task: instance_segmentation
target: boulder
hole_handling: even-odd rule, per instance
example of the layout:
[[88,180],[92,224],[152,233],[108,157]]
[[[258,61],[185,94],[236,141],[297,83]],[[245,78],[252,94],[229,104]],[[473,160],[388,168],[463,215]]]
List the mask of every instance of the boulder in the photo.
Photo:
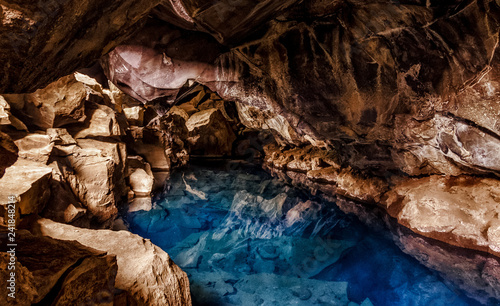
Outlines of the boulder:
[[118,114],[111,108],[105,105],[91,103],[87,103],[86,113],[87,119],[85,122],[85,128],[82,129],[76,126],[69,130],[72,133],[75,139],[93,137],[118,137],[124,134],[124,128],[123,123],[117,118]]
[[151,166],[147,163],[139,156],[127,156],[128,172],[129,184],[132,190],[136,196],[150,196],[153,188],[154,182],[154,178],[153,174],[151,170]]
[[33,161],[45,165],[48,161],[53,149],[54,145],[49,136],[44,134],[27,134],[27,135],[14,141],[19,150],[19,157],[25,159]]
[[[56,213],[67,222],[79,216],[82,211],[81,207],[86,208],[89,216],[101,225],[111,221],[117,215],[117,205],[122,196],[126,196],[125,178],[126,148],[124,143],[113,140],[103,141],[91,139],[77,139],[76,146],[67,134],[66,137],[67,145],[56,145],[54,161],[51,165],[54,169],[56,182],[51,186],[57,190],[64,191],[61,195],[61,206],[55,204],[49,209],[54,212],[58,208],[70,209],[68,216]],[[71,187],[62,186],[67,184]]]
[[231,155],[232,151],[232,145],[236,138],[231,126],[221,112],[217,108],[212,108],[192,114],[186,123],[186,126],[189,132],[190,153],[194,155]]
[[7,223],[6,215],[7,209],[7,205],[14,203],[16,210],[16,218],[20,218],[20,215],[36,214],[42,211],[46,204],[50,196],[50,182],[53,170],[49,167],[20,158],[17,162],[6,170],[4,175],[0,180],[0,209],[2,210],[3,224]]
[[144,115],[145,109],[143,104],[128,97],[128,98],[123,99],[122,109],[125,116],[129,124],[129,125],[136,126],[142,126],[144,122]]
[[[116,256],[108,255],[104,252],[91,249],[73,241],[64,241],[53,239],[49,237],[36,237],[25,230],[17,230],[16,235],[16,278],[17,296],[12,305],[28,305],[36,303],[58,305],[69,305],[79,303],[83,301],[97,305],[112,305],[114,296],[114,286],[117,269]],[[0,273],[4,274],[5,260],[11,255],[5,256],[9,253],[0,253]],[[5,238],[7,234],[3,229],[0,233]],[[5,287],[0,290],[5,291]]]
[[49,165],[52,169],[52,179],[50,183],[51,196],[45,208],[40,215],[46,218],[49,218],[57,222],[70,223],[85,215],[87,211],[79,199],[72,190],[71,185],[64,175],[62,174],[61,169],[58,163],[54,161]]
[[93,230],[76,228],[69,225],[60,224],[47,219],[40,219],[38,223],[41,233],[52,238],[66,240],[75,240],[84,245],[116,256],[118,265],[118,271],[115,284],[116,288],[127,291],[130,298],[140,305],[191,305],[191,298],[189,288],[189,281],[186,274],[173,262],[169,255],[149,241],[127,231]]
[[52,127],[57,128],[68,124],[82,122],[85,120],[85,104],[88,94],[87,87],[76,79],[73,74],[63,77],[44,88],[28,94],[13,94],[3,95],[12,108],[23,114],[28,125],[45,130]]
[[439,240],[454,245],[488,252],[500,256],[500,224],[498,217],[500,210],[500,182],[496,179],[461,176],[457,177],[432,176],[428,177],[403,180],[394,186],[384,197],[382,204],[385,209],[403,225],[424,236]]

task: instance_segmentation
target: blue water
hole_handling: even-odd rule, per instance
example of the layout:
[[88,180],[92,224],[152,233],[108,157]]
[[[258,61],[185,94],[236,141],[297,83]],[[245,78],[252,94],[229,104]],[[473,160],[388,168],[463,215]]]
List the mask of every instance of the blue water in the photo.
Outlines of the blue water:
[[174,260],[189,276],[194,305],[379,305],[383,306],[398,305],[481,305],[432,271],[420,264],[417,260],[401,251],[392,240],[387,229],[368,228],[354,215],[344,213],[333,203],[287,185],[258,168],[232,163],[223,166],[205,167],[191,166],[173,173],[164,192],[154,197],[151,205],[134,203],[125,217],[131,231],[149,239],[169,253]]

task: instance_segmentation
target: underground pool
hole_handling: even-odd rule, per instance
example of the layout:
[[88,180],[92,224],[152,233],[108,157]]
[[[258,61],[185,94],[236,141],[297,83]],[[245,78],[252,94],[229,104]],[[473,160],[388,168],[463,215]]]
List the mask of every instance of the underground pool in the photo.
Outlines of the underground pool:
[[[463,269],[481,269],[480,275],[485,275],[484,262],[477,264],[478,254],[450,254],[411,235],[394,239],[395,235],[387,226],[368,226],[355,214],[343,212],[336,203],[293,186],[272,176],[258,167],[235,162],[227,162],[206,166],[193,165],[173,172],[164,189],[153,197],[151,205],[134,207],[134,202],[124,216],[130,231],[149,239],[170,254],[174,261],[189,275],[193,305],[382,305],[498,305],[499,301],[486,292],[494,286],[485,282],[484,287],[472,288],[485,277],[471,280],[473,274]],[[417,242],[427,247],[415,251]]]

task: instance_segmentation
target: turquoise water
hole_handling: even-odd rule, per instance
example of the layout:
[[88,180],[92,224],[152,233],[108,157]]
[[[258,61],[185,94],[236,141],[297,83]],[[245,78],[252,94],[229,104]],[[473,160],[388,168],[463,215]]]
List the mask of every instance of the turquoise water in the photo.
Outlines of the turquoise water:
[[[154,197],[152,203],[133,204],[125,217],[131,231],[149,239],[169,253],[174,260],[189,276],[194,305],[385,305],[481,305],[477,300],[468,297],[448,280],[442,278],[437,272],[427,268],[414,258],[404,253],[393,241],[391,233],[383,227],[371,228],[363,224],[356,215],[343,213],[335,204],[288,185],[274,178],[259,168],[232,163],[211,167],[191,166],[173,173],[164,191]],[[482,298],[482,302],[497,306],[496,300]]]

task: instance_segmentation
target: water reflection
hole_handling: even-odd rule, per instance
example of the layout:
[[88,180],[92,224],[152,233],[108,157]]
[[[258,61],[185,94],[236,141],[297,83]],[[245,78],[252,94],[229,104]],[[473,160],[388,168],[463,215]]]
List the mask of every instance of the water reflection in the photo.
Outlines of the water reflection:
[[[498,295],[498,261],[494,258],[482,259],[481,254],[469,255],[457,255],[431,244],[423,238],[407,233],[390,223],[393,231],[388,231],[380,213],[354,203],[333,199],[337,204],[293,187],[257,169],[249,167],[213,169],[193,167],[173,174],[165,192],[155,197],[151,210],[130,211],[127,216],[130,230],[150,239],[168,252],[190,277],[193,302],[199,305],[384,305],[443,305],[449,303],[464,305],[494,304]],[[466,296],[463,290],[472,288],[468,294],[475,299]]]

